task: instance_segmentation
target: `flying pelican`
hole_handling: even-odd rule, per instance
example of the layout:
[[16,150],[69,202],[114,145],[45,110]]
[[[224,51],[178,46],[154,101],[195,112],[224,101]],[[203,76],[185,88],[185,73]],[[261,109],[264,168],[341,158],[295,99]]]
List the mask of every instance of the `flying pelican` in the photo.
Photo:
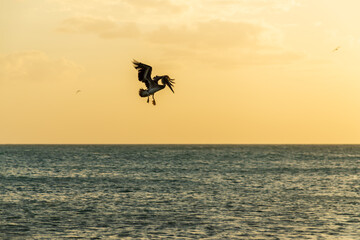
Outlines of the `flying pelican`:
[[[138,70],[138,77],[139,81],[144,82],[147,88],[148,89],[140,89],[138,94],[142,97],[147,97],[147,103],[149,103],[149,97],[151,94],[153,101],[152,100],[153,105],[157,105],[155,100],[154,95],[157,91],[164,89],[167,85],[168,86],[174,94],[173,88],[174,80],[175,79],[171,79],[168,75],[159,76],[155,76],[154,78],[151,78],[152,67],[148,65],[142,63],[135,60],[133,60],[134,67]],[[161,78],[162,85],[158,83]]]

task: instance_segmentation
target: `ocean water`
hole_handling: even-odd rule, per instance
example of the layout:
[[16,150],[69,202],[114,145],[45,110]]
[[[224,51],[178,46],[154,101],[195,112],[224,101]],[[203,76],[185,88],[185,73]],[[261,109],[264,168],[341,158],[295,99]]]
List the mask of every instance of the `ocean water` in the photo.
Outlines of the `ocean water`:
[[0,239],[296,239],[360,239],[360,146],[353,145],[158,145],[0,145]]

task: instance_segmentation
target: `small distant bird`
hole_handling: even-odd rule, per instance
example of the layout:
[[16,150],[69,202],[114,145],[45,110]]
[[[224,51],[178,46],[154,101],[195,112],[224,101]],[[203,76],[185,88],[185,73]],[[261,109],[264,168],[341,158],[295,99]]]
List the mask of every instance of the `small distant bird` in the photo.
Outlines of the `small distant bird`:
[[[148,89],[140,89],[138,94],[142,97],[147,97],[147,103],[149,103],[149,97],[151,94],[153,101],[152,100],[153,105],[157,105],[155,100],[154,95],[157,91],[164,89],[167,85],[174,94],[173,87],[172,89],[174,82],[175,79],[171,79],[168,75],[158,76],[153,77],[155,78],[151,78],[152,67],[148,65],[142,63],[135,60],[133,60],[134,67],[138,70],[138,77],[139,81],[144,82],[147,88]],[[158,83],[160,79],[162,84],[162,85]]]
[[81,90],[77,90],[76,93],[77,94],[81,92]]
[[332,52],[338,51],[340,48],[340,46],[336,47],[335,50],[334,48]]

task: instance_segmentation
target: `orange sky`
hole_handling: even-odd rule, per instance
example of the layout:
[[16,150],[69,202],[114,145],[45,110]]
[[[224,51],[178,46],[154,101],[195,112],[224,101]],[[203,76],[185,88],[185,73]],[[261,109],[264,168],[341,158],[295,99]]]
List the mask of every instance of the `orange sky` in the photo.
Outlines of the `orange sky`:
[[[334,1],[316,0],[188,0],[181,1],[155,0],[1,0],[0,8],[0,144],[16,143],[92,143],[96,144],[119,143],[196,143],[269,144],[360,143],[360,41],[359,14],[360,2],[355,0]],[[137,73],[131,64],[132,58],[153,66],[153,75],[168,75],[175,79],[175,95],[168,88],[156,93],[157,107],[146,103],[146,99],[138,97],[138,90],[145,85],[137,80]],[[332,52],[339,45],[339,50]]]

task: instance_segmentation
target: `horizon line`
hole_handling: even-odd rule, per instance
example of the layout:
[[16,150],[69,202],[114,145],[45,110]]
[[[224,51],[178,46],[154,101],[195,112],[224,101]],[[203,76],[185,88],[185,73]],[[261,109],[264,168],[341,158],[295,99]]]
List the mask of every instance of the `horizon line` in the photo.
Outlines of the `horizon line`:
[[0,146],[7,145],[360,145],[360,143],[0,143]]

